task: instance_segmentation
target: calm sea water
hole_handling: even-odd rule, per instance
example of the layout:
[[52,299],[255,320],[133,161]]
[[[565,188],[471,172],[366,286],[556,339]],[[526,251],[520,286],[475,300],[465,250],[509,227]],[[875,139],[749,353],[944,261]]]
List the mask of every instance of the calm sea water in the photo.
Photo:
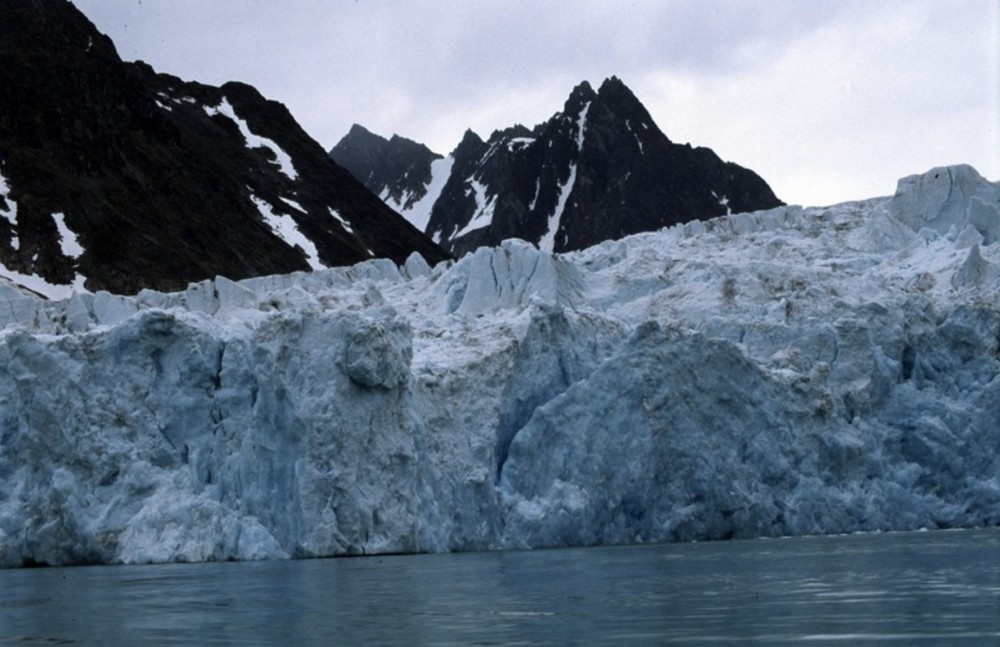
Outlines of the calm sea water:
[[1000,645],[1000,530],[924,532],[520,552],[381,557],[275,562],[0,570],[0,644],[272,644],[276,645],[395,644],[737,644],[760,643]]

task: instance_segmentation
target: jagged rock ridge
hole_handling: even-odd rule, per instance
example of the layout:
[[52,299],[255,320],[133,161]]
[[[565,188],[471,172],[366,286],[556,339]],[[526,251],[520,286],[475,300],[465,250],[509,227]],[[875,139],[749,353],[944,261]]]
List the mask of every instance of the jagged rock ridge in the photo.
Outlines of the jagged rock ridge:
[[[494,245],[515,236],[555,252],[581,249],[602,241],[698,219],[703,220],[733,212],[772,208],[781,205],[765,181],[751,171],[720,159],[712,150],[673,143],[661,132],[645,108],[620,79],[611,76],[596,91],[585,81],[573,90],[561,112],[532,129],[518,125],[496,132],[486,141],[470,130],[450,155],[444,158],[421,146],[398,137],[387,140],[356,126],[330,151],[330,155],[418,227],[456,255],[483,245]],[[387,158],[398,159],[394,168],[382,161]]]
[[142,62],[124,63],[111,41],[66,0],[0,1],[0,215],[0,276],[55,297],[75,287],[132,294],[142,288],[181,289],[190,282],[221,275],[234,279],[355,263],[373,257],[387,257],[401,263],[415,250],[434,263],[446,255],[334,163],[279,102],[269,101],[245,83],[229,83],[217,88],[158,73]]

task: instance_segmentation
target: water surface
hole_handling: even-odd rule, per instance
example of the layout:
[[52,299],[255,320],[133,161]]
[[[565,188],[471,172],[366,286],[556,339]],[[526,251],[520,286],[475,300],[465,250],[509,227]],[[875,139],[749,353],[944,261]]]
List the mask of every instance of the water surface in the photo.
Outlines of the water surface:
[[373,557],[304,561],[0,570],[0,643],[26,644],[482,644],[778,644],[782,643],[1000,645],[1000,529],[903,533],[495,553]]

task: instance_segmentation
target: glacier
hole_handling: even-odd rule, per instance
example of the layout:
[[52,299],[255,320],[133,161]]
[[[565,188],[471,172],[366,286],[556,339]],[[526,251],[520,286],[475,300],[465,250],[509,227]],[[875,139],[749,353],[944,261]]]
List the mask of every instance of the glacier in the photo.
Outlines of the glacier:
[[460,551],[1000,525],[1000,187],[967,166],[952,166],[899,180],[896,195],[824,207],[789,206],[690,223],[556,256],[515,239],[431,268],[417,255],[400,267],[389,261],[233,282],[219,276],[171,294],[146,290],[134,296],[81,292],[50,302],[3,282],[0,290],[0,566],[264,559],[386,553]]

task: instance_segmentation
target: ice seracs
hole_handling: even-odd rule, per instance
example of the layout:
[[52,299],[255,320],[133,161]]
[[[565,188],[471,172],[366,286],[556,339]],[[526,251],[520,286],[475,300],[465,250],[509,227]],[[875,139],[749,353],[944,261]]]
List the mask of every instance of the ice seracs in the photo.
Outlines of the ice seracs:
[[1000,283],[996,185],[957,166],[902,180],[895,196],[819,208],[785,207],[694,222],[557,256],[514,239],[432,268],[416,254],[399,266],[383,258],[348,267],[233,281],[219,277],[174,293],[145,291],[131,298],[100,292],[52,302],[0,289],[0,565],[279,558],[387,552],[478,550],[1000,524]]
[[940,234],[946,234],[953,229],[952,237],[970,226],[989,239],[988,244],[995,241],[998,234],[1000,190],[996,185],[985,181],[973,167],[966,165],[947,167],[940,167],[923,174],[910,176],[900,180],[897,191],[887,208],[898,219],[918,231],[926,227]]

